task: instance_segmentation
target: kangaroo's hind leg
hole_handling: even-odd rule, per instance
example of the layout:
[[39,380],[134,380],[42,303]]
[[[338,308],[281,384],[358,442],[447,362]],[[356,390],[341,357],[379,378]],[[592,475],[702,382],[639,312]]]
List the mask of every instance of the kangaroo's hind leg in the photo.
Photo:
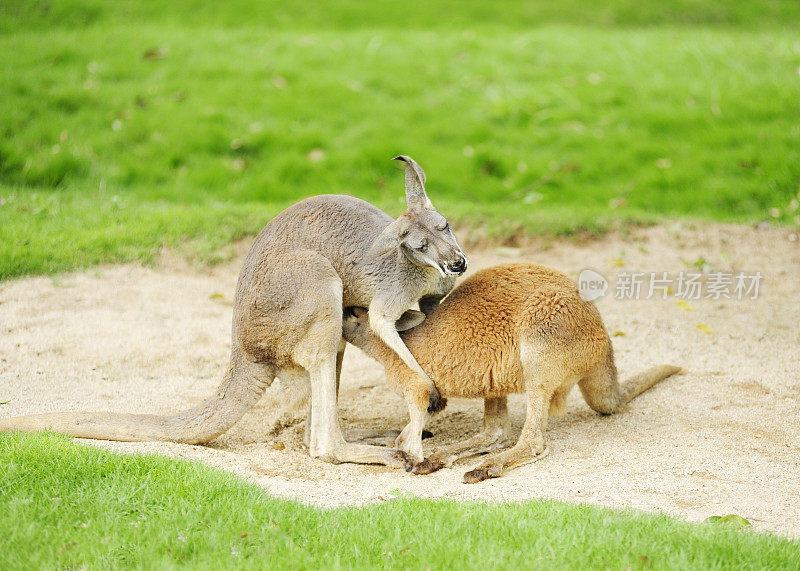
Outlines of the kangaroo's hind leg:
[[374,446],[349,444],[344,440],[339,423],[337,401],[337,373],[342,345],[342,309],[343,283],[330,262],[318,253],[306,250],[296,250],[272,257],[263,265],[244,273],[240,281],[235,317],[235,334],[242,339],[250,360],[275,362],[280,368],[303,368],[307,373],[311,393],[309,449],[310,456],[333,462],[375,463],[405,468],[405,456],[396,450]]
[[[346,344],[343,339],[341,340],[336,358],[336,385],[335,392],[338,412],[338,400],[340,388],[341,372],[343,361],[344,351]],[[307,411],[304,435],[304,442],[307,447],[310,447],[311,431],[311,404],[309,400],[307,404]]]
[[539,390],[528,390],[527,416],[519,439],[515,446],[508,450],[491,457],[485,461],[477,468],[464,474],[464,483],[475,483],[489,478],[501,476],[507,469],[540,459],[547,454],[544,435],[550,399],[550,395],[540,388]]
[[[304,367],[309,371],[311,387],[311,412],[309,452],[312,457],[335,463],[345,462],[382,464],[394,467],[406,467],[406,462],[404,454],[394,449],[368,445],[347,443],[344,439],[339,423],[336,395],[336,349],[341,333],[341,320],[337,324],[332,320],[314,323],[310,329],[309,334],[298,344],[294,353],[296,362]],[[325,347],[325,339],[338,325],[338,336],[330,347]]]
[[449,446],[444,447],[415,466],[413,470],[413,474],[428,474],[451,465],[459,459],[501,449],[509,444],[509,424],[507,404],[507,397],[484,398],[484,426],[482,431],[470,438]]
[[292,352],[293,360],[306,369],[310,375],[311,395],[311,408],[309,450],[310,456],[333,462],[375,463],[396,467],[406,467],[405,454],[394,449],[346,442],[341,431],[338,415],[338,376],[341,366],[342,342],[342,284],[337,275],[335,279],[313,285],[317,300],[314,318]]
[[[398,430],[391,430],[350,428],[344,430],[344,434],[347,441],[357,441],[362,443],[379,444],[386,446],[392,446],[400,433]],[[336,387],[337,402],[340,395],[341,375],[344,353],[346,344],[343,339],[336,360]],[[310,443],[311,421],[311,415],[310,398],[305,401],[306,417],[304,440],[307,447]]]
[[[273,425],[269,432],[270,436],[277,436],[290,427],[297,425],[309,416],[310,404],[310,386],[308,372],[299,367],[281,369],[278,375],[278,390],[269,395],[270,399],[277,411],[274,418]],[[308,445],[309,430],[306,424],[305,433],[305,444]]]
[[547,345],[523,342],[521,349],[522,372],[524,385],[527,397],[527,410],[526,419],[518,442],[510,449],[489,458],[477,468],[464,474],[464,483],[475,483],[489,478],[501,476],[507,469],[540,459],[548,453],[545,441],[545,430],[554,393],[572,387],[577,379],[563,348],[551,348]]

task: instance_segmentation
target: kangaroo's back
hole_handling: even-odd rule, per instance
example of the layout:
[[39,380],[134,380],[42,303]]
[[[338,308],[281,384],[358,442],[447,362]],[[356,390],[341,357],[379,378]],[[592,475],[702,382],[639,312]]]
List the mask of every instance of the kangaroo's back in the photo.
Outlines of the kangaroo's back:
[[[593,305],[580,299],[575,281],[559,271],[533,263],[509,263],[491,267],[478,272],[461,283],[423,323],[403,335],[404,340],[421,365],[426,369],[444,394],[480,397],[524,391],[520,374],[519,343],[521,338],[536,337],[555,341],[573,339],[578,340],[587,336],[601,340],[607,337],[599,314]],[[431,340],[436,340],[435,347],[431,347]]]
[[338,271],[343,269],[346,264],[361,261],[376,238],[393,220],[390,216],[371,204],[361,199],[345,195],[320,195],[307,198],[287,208],[272,219],[256,237],[244,263],[261,259],[271,251],[307,249],[321,253],[330,259]]
[[367,269],[362,263],[369,250],[370,246],[393,219],[376,207],[361,199],[344,195],[321,195],[308,198],[291,206],[272,219],[256,237],[244,261],[237,288],[237,297],[248,296],[249,290],[258,286],[258,279],[263,276],[269,267],[285,254],[305,250],[317,253],[328,260],[342,280],[344,288],[344,305],[368,304],[369,292],[365,291],[369,277]]

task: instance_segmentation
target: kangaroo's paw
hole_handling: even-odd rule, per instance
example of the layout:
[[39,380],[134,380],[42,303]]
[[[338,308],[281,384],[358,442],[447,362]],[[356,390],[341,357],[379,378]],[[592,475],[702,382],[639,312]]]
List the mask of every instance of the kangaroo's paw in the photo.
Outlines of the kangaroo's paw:
[[429,404],[427,410],[428,413],[433,414],[441,411],[445,408],[447,403],[447,399],[441,396],[438,390],[435,386],[430,390],[429,397]]
[[467,484],[476,483],[491,478],[496,478],[501,476],[509,469],[518,467],[522,465],[538,461],[548,455],[550,450],[547,446],[542,446],[539,452],[531,455],[523,455],[504,453],[492,460],[487,461],[477,468],[465,473],[462,481]]

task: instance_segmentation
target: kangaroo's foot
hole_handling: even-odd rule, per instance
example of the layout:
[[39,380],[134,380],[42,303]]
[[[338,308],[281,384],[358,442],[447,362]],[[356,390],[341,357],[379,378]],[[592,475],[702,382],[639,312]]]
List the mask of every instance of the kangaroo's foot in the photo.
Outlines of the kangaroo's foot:
[[508,469],[540,460],[549,454],[549,449],[545,446],[540,452],[532,454],[508,454],[514,451],[513,449],[498,455],[492,459],[485,462],[477,468],[465,473],[463,477],[463,483],[470,484],[480,482],[490,478],[494,478],[502,476]]
[[443,447],[414,467],[413,473],[423,475],[451,466],[456,461],[460,459],[505,448],[510,443],[507,404],[507,397],[488,397],[484,399],[484,427],[481,432],[465,440]]
[[336,447],[334,450],[319,454],[312,454],[312,457],[335,464],[342,463],[374,464],[383,465],[391,468],[408,470],[410,466],[413,467],[414,462],[404,451],[392,448],[360,444],[345,443]]
[[[344,429],[345,439],[349,442],[357,442],[357,443],[378,445],[392,447],[402,431],[398,430],[363,429]],[[427,430],[422,430],[422,440],[432,438],[433,434]]]
[[463,483],[468,484],[476,483],[490,478],[490,476],[487,468],[477,468],[472,470],[465,473],[463,477]]
[[494,451],[506,447],[510,442],[506,431],[501,427],[492,427],[466,440],[441,449],[415,466],[413,470],[413,474],[426,475],[446,467],[450,467],[453,463],[463,458]]
[[[464,474],[463,483],[475,483],[491,478],[502,476],[507,469],[541,459],[548,453],[545,438],[547,415],[552,397],[540,388],[546,384],[546,379],[553,376],[546,368],[536,369],[537,374],[542,380],[535,376],[525,382],[528,401],[526,420],[517,443],[510,449],[490,457],[478,467]],[[497,406],[498,417],[502,418],[502,409],[507,409],[505,401],[493,403]],[[487,398],[487,414],[491,406]]]
[[447,467],[443,458],[442,458],[437,455],[432,455],[413,467],[412,473],[418,475],[426,475]]

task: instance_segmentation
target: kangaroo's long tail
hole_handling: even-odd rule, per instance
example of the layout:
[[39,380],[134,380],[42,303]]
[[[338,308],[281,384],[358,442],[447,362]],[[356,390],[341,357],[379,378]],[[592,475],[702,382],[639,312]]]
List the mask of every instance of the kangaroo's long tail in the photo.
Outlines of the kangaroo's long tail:
[[671,365],[659,365],[647,369],[625,380],[621,386],[621,404],[626,404],[643,392],[647,390],[662,380],[680,372],[682,368]]
[[227,430],[245,414],[257,402],[274,378],[274,371],[268,366],[252,363],[236,352],[232,356],[231,365],[216,393],[200,405],[171,416],[101,412],[47,413],[0,419],[0,432],[51,430],[75,437],[121,441],[168,441],[193,444],[208,442]]
[[680,367],[669,365],[660,365],[652,367],[627,379],[621,385],[617,379],[617,372],[614,364],[613,353],[609,347],[608,357],[605,362],[579,382],[579,387],[587,403],[592,409],[604,414],[611,414],[622,410],[628,402],[660,381],[681,371]]

